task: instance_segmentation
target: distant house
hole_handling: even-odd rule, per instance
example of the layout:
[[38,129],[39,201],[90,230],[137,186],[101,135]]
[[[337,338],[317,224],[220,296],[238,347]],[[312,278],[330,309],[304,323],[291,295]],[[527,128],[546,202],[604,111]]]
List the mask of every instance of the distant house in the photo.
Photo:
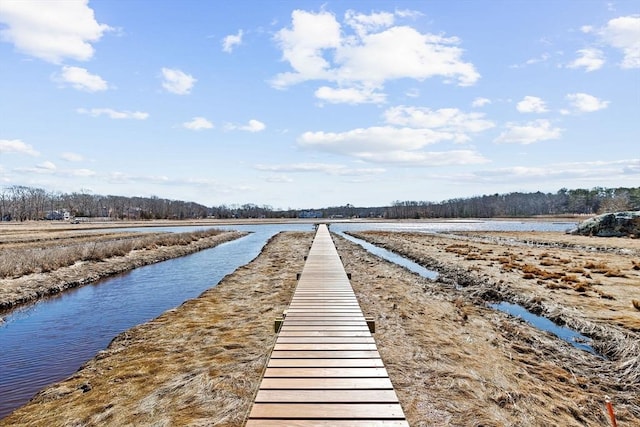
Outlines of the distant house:
[[60,210],[56,210],[54,211],[47,211],[45,214],[44,218],[47,220],[62,220],[69,221],[71,218],[71,213],[65,210],[61,211]]
[[322,218],[323,216],[322,212],[320,211],[303,211],[298,214],[298,218]]

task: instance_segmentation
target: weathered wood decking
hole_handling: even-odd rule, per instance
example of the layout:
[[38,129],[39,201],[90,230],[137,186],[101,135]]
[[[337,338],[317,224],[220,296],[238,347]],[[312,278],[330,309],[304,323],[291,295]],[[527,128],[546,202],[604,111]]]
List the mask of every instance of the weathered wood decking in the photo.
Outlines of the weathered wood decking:
[[281,328],[246,426],[408,426],[404,414],[337,252],[326,226],[320,225]]

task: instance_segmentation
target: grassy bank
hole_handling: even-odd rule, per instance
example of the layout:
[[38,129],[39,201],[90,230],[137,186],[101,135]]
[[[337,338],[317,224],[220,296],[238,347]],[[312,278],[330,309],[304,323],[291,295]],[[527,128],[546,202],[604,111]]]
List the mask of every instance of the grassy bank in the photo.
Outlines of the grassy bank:
[[[387,338],[402,348],[402,341],[412,342],[413,359],[394,351],[387,353],[391,364],[390,375],[397,365],[400,377],[405,377],[409,393],[400,392],[412,406],[428,405],[432,398],[440,401],[437,406],[445,409],[439,422],[471,426],[474,419],[488,425],[606,425],[608,420],[604,411],[604,395],[614,398],[619,419],[630,425],[640,422],[640,406],[636,398],[640,393],[639,312],[632,306],[632,298],[640,288],[640,273],[634,267],[640,248],[640,242],[633,239],[602,239],[564,235],[560,233],[474,233],[449,236],[414,233],[365,232],[354,235],[404,255],[441,274],[436,282],[416,280],[421,286],[402,286],[390,273],[379,273],[380,279],[363,282],[354,274],[354,287],[375,287],[374,300],[364,299],[362,303],[392,326],[393,334]],[[486,303],[500,301],[517,303],[560,324],[565,324],[593,338],[593,345],[607,360],[580,350],[525,323],[489,308]],[[546,277],[529,278],[528,265],[550,272]],[[568,275],[579,275],[583,286],[562,279]],[[606,269],[586,270],[587,265],[607,265]],[[425,398],[419,391],[419,383],[428,391]],[[385,333],[383,327],[375,339],[381,340]],[[362,261],[346,268],[356,269]],[[578,266],[586,269],[583,273],[576,272]]]
[[107,276],[130,270],[137,267],[188,254],[240,237],[242,233],[221,231],[216,229],[179,233],[120,233],[68,232],[39,232],[3,233],[0,243],[0,311],[7,310],[68,289],[90,283]]
[[[586,321],[635,337],[631,321],[602,320],[609,317],[587,318],[588,310],[571,310],[568,305],[579,291],[538,286],[550,293],[526,294],[521,286],[536,284],[514,270],[504,272],[499,261],[472,259],[445,248],[461,242],[460,238],[398,235],[375,235],[379,243],[400,247],[442,273],[437,281],[425,279],[393,264],[380,260],[352,243],[337,237],[337,247],[364,313],[376,319],[376,342],[411,426],[536,426],[540,425],[601,426],[609,424],[604,404],[605,393],[612,397],[620,425],[639,424],[637,368],[632,359],[604,359],[578,349],[519,320],[493,310],[484,304],[491,289],[548,307],[566,307],[565,319],[573,311]],[[31,402],[0,421],[0,425],[204,425],[241,426],[249,410],[275,338],[272,321],[288,305],[312,237],[312,233],[282,233],[274,237],[255,260],[229,275],[216,287],[153,320],[123,333],[72,377],[40,392]],[[484,256],[499,250],[495,256],[525,256],[538,250],[530,246],[508,245],[488,234],[479,236],[497,246],[479,246]],[[601,298],[594,291],[582,299],[627,306],[626,300]],[[620,255],[609,249],[588,256]],[[616,296],[615,285],[602,284],[606,291]],[[612,314],[626,317],[636,311]]]

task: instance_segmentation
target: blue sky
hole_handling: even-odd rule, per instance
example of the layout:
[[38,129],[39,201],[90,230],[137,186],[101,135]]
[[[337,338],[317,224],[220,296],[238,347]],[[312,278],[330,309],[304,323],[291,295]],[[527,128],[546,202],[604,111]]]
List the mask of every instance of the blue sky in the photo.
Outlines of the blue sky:
[[298,1],[40,0],[0,0],[0,186],[22,185],[55,191],[180,199],[211,205],[252,203],[280,208],[310,208],[342,205],[385,206],[396,200],[440,200],[494,193],[640,185],[640,4],[636,1]]

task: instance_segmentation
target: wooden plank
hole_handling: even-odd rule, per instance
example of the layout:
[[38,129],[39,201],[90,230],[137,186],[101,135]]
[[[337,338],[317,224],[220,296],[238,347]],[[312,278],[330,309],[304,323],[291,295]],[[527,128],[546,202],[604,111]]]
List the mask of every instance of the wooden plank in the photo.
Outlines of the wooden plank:
[[296,403],[314,402],[319,403],[398,403],[397,397],[394,390],[260,390],[255,398],[255,402],[264,403],[283,403],[287,402]]
[[[348,332],[353,331],[369,331],[369,328],[365,326],[347,325],[332,325],[334,326],[327,325],[323,325],[322,328],[323,331],[344,331]],[[316,331],[319,329],[314,325],[310,326],[300,325],[297,326],[293,325],[282,325],[282,329],[280,329],[280,335],[284,332],[309,331]]]
[[[290,419],[286,420],[286,427],[409,427],[409,424],[403,420],[317,420],[319,419],[313,420],[304,419],[296,420]],[[246,427],[283,427],[283,420],[257,419],[251,419],[246,423]]]
[[264,378],[259,389],[351,389],[355,390],[364,389],[394,389],[388,378]]
[[404,419],[404,414],[399,404],[379,403],[354,404],[342,403],[313,404],[295,403],[291,404],[279,403],[256,403],[252,408],[250,417],[257,418],[298,419],[303,418],[312,419],[316,418],[323,419],[358,419],[362,420],[375,419]]
[[273,350],[375,350],[377,349],[375,344],[360,344],[338,343],[313,344],[305,343],[287,343],[281,344],[277,342],[276,343]]
[[272,368],[267,368],[264,374],[264,378],[389,378],[385,368],[371,368],[349,367],[274,367]]
[[318,359],[331,358],[381,358],[377,350],[274,350],[271,357],[272,359],[277,358],[320,358]]
[[323,359],[319,358],[306,359],[302,358],[298,359],[285,359],[271,358],[267,366],[270,368],[279,367],[371,367],[384,367],[382,360],[377,358],[327,358]]
[[371,333],[367,330],[355,331],[345,331],[325,330],[321,330],[311,329],[309,330],[281,330],[279,334],[280,337],[371,337]]
[[277,341],[279,344],[292,343],[306,343],[321,344],[344,343],[363,344],[361,343],[372,344],[376,343],[375,342],[372,336],[359,337],[347,336],[349,337],[324,336],[280,336]]

